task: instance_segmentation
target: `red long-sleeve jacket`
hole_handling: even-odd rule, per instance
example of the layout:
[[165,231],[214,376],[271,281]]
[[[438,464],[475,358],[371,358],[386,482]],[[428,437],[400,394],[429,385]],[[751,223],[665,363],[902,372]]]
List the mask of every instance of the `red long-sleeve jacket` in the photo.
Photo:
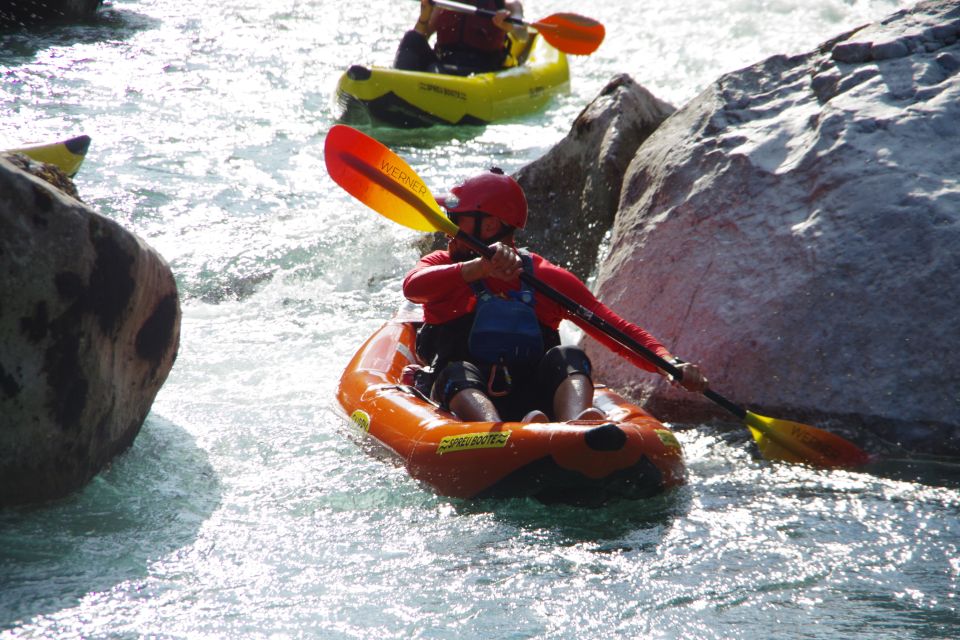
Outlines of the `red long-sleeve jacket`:
[[[432,324],[442,324],[473,311],[476,301],[473,291],[463,278],[461,272],[463,263],[454,263],[447,251],[439,250],[422,257],[404,279],[402,292],[409,301],[423,305],[425,322]],[[531,252],[534,276],[552,288],[562,293],[663,358],[670,358],[669,351],[650,334],[643,329],[623,319],[598,300],[578,278],[568,271]],[[542,295],[535,294],[535,310],[540,322],[556,330],[561,320],[570,320],[595,339],[639,367],[649,371],[657,371],[656,367],[567,310],[558,303]],[[495,294],[521,289],[518,277],[513,283],[490,278],[483,283]]]

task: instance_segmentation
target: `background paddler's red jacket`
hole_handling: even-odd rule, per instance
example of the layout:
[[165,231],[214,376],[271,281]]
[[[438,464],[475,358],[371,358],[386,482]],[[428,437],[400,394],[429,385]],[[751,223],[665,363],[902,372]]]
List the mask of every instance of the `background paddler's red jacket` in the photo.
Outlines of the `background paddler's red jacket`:
[[[465,48],[492,53],[504,51],[506,44],[506,34],[492,23],[490,18],[482,16],[468,15],[450,10],[441,10],[435,25],[436,29],[436,47],[441,50],[453,50]],[[493,0],[480,0],[466,3],[482,9],[494,11],[505,8],[503,2],[497,2]]]
[[[407,299],[423,306],[425,322],[432,324],[443,324],[473,311],[476,301],[473,291],[463,278],[461,272],[463,263],[453,263],[447,250],[439,250],[422,257],[404,279],[403,292]],[[568,271],[531,252],[534,275],[552,288],[562,293],[663,358],[669,358],[670,352],[651,335],[643,329],[623,319],[598,300],[578,278]],[[656,367],[610,338],[591,325],[566,310],[558,303],[536,292],[535,311],[541,323],[556,330],[561,320],[570,320],[592,337],[637,366],[649,371],[657,371]],[[521,289],[520,279],[510,282],[490,278],[482,281],[495,294]]]

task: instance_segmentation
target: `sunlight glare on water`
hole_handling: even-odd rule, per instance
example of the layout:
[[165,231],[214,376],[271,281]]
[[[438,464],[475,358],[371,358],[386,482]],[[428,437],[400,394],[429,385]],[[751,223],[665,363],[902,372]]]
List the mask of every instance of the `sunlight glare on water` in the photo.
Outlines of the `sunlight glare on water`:
[[[194,3],[116,0],[94,22],[0,35],[0,147],[88,134],[94,142],[76,183],[86,204],[137,232],[169,261],[180,287],[183,318],[179,359],[134,445],[84,490],[52,505],[0,511],[0,638],[221,638],[248,637],[386,638],[951,638],[960,635],[957,609],[960,490],[952,483],[770,464],[752,457],[747,435],[698,425],[678,431],[688,465],[688,485],[661,498],[583,509],[518,500],[474,503],[440,498],[414,482],[386,453],[358,441],[334,399],[339,375],[358,345],[398,307],[402,276],[417,257],[416,235],[361,207],[326,176],[322,143],[334,117],[332,89],[348,64],[390,64],[398,38],[416,20],[416,3],[345,3],[326,0]],[[525,7],[530,20],[571,9],[602,21],[608,37],[596,54],[571,60],[571,90],[540,113],[485,127],[420,131],[377,130],[375,135],[403,156],[436,194],[490,164],[515,172],[565,136],[578,112],[618,73],[627,73],[657,96],[680,107],[724,73],[781,53],[794,54],[910,4],[891,0],[771,0],[571,3],[530,0]]]

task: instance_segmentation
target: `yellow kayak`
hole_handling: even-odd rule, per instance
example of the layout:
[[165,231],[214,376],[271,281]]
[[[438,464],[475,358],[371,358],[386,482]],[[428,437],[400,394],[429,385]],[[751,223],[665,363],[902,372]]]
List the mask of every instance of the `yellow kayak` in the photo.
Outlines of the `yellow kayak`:
[[76,174],[83,162],[91,141],[90,136],[82,135],[59,142],[36,144],[6,150],[4,153],[21,153],[37,161],[54,165],[61,169],[67,176],[72,177]]
[[534,112],[544,107],[554,95],[567,90],[569,85],[569,70],[566,56],[539,37],[534,37],[520,57],[523,63],[500,71],[461,76],[378,67],[351,66],[341,77],[337,89],[337,101],[340,111],[339,121],[350,124],[378,123],[403,128],[425,127],[437,124],[456,125],[481,125]]

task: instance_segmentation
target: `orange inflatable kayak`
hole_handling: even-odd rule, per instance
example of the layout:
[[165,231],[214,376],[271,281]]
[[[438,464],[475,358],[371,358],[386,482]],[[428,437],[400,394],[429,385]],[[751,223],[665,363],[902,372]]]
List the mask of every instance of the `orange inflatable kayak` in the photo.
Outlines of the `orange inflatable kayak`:
[[595,504],[618,498],[648,498],[684,482],[685,470],[680,444],[672,432],[647,413],[608,388],[598,384],[593,404],[605,412],[609,420],[558,423],[462,422],[404,382],[404,368],[419,364],[414,349],[416,332],[423,319],[419,307],[409,306],[377,330],[361,347],[342,374],[337,398],[355,427],[400,458],[410,475],[446,497],[471,498],[532,496],[544,501]]

